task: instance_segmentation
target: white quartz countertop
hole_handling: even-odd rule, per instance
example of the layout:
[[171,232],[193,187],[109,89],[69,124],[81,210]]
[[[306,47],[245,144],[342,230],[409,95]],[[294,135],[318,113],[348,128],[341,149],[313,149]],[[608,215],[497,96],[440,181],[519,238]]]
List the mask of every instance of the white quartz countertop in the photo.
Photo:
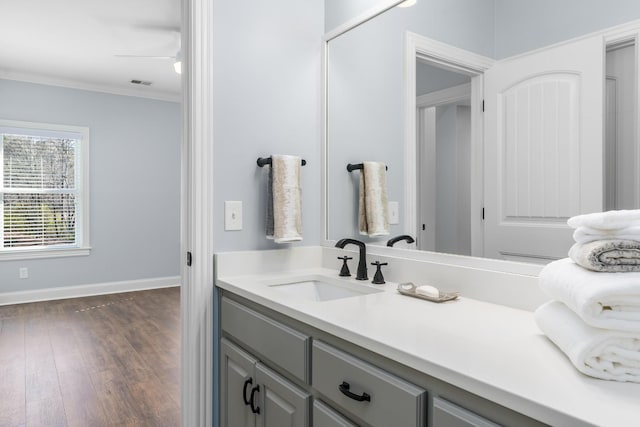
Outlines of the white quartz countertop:
[[[316,268],[289,272],[217,278],[217,286],[393,360],[545,423],[557,426],[587,425],[610,426],[640,426],[640,384],[622,383],[594,379],[580,374],[563,354],[537,328],[531,312],[461,297],[457,300],[439,304],[401,295],[396,290],[396,282],[383,285],[385,292],[325,301],[313,301],[287,295],[265,283],[313,274],[337,277],[336,271]],[[361,282],[341,278],[354,286],[363,286]]]

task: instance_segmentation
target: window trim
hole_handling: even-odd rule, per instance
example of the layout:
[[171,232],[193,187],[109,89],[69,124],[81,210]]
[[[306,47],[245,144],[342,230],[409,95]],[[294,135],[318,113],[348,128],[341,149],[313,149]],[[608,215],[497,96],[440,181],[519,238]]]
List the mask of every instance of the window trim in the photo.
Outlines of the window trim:
[[76,167],[77,185],[77,195],[80,199],[78,206],[81,212],[76,219],[76,245],[60,247],[53,246],[49,247],[0,248],[0,260],[14,260],[82,256],[90,255],[90,225],[89,162],[90,132],[88,127],[56,124],[8,120],[0,119],[0,128],[21,128],[27,130],[33,130],[76,133],[81,135],[81,140],[76,152],[77,163]]

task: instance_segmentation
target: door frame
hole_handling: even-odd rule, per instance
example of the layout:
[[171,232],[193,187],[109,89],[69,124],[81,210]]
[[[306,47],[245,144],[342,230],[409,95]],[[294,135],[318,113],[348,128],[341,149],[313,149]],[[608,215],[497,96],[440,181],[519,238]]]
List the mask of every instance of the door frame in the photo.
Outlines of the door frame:
[[[610,31],[604,34],[605,56],[605,87],[612,82],[613,86],[617,83],[617,79],[606,75],[607,54],[610,50],[628,46],[634,46],[634,72],[635,90],[632,94],[634,107],[633,122],[635,149],[635,159],[633,173],[633,179],[636,190],[634,193],[634,206],[640,206],[640,121],[638,118],[638,113],[640,106],[640,21],[635,21],[635,24],[620,31]],[[606,153],[607,147],[605,142],[604,151],[605,152],[604,161],[603,174],[605,177],[612,173],[615,181],[617,166],[615,159],[608,159],[612,161],[607,163],[607,157]],[[611,199],[607,200],[607,187],[604,187],[603,202],[603,209],[608,206],[607,202],[615,203],[616,198],[615,191]],[[609,92],[605,89],[605,108],[604,115],[608,120],[610,112],[608,108],[611,100],[607,99]],[[604,127],[606,133],[606,119]]]
[[483,88],[483,73],[495,63],[494,59],[487,57],[434,40],[406,30],[404,40],[404,68],[403,72],[404,102],[404,196],[405,203],[404,216],[405,227],[408,234],[417,236],[418,222],[417,210],[418,206],[417,141],[417,129],[416,64],[417,60],[471,76],[471,210],[477,209],[479,215],[471,217],[471,252],[473,256],[482,256],[483,247],[482,243],[483,229],[482,218],[483,190],[483,123],[482,110]]
[[[218,345],[215,340],[213,325],[214,292],[213,223],[213,87],[213,2],[206,0],[181,0],[182,22],[181,38],[183,58],[182,77],[183,95],[182,99],[183,121],[181,160],[181,325],[181,426],[212,426],[217,415],[217,403],[213,401],[215,352]],[[187,253],[191,253],[191,266],[186,265]]]

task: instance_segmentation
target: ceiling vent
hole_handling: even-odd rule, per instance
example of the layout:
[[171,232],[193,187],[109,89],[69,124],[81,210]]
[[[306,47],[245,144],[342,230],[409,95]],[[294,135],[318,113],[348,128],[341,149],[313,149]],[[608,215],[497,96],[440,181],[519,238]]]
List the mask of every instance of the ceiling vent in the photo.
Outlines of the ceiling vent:
[[132,84],[139,85],[150,86],[152,83],[153,82],[140,80],[134,79],[133,79],[129,82]]

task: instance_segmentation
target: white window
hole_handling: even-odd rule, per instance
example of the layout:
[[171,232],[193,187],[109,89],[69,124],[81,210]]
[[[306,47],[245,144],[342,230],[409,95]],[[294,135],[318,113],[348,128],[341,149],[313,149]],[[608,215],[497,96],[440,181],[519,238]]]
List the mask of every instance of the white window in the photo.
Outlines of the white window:
[[0,259],[20,259],[62,256],[89,255],[88,165],[89,128],[80,127],[0,120],[0,199],[1,236]]

